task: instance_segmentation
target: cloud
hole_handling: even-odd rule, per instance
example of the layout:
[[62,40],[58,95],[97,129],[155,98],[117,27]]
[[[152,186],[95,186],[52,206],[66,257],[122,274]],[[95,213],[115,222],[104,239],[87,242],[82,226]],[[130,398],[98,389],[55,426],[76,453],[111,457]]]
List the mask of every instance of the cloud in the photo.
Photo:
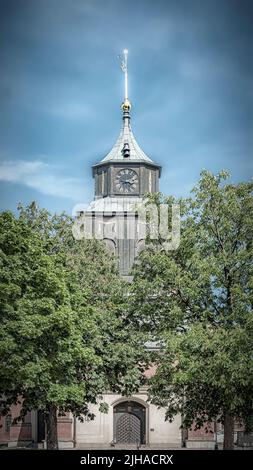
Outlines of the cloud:
[[77,201],[82,200],[84,196],[84,187],[83,183],[80,179],[73,177],[68,177],[60,174],[61,169],[55,165],[51,165],[38,160],[31,161],[19,160],[13,160],[11,161],[4,161],[0,163],[0,181],[22,184],[28,187],[33,188],[42,193],[51,196],[67,198]]

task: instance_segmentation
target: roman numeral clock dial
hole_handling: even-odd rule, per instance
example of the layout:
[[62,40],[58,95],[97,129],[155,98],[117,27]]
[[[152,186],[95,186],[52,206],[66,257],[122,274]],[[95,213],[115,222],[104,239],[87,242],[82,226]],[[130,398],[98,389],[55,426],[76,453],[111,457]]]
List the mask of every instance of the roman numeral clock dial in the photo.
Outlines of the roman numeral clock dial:
[[115,181],[115,187],[117,192],[124,194],[129,194],[137,192],[138,184],[138,176],[137,174],[134,170],[130,169],[122,169],[116,174]]

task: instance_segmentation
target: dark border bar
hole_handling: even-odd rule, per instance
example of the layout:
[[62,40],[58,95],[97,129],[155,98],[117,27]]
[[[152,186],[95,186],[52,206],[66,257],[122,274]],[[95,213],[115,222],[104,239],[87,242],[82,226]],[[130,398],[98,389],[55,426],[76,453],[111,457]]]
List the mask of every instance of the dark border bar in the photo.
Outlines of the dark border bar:
[[252,451],[248,450],[223,451],[195,450],[151,450],[143,451],[138,450],[134,451],[122,450],[102,450],[98,451],[94,450],[64,450],[56,451],[17,449],[7,449],[0,452],[0,462],[2,468],[13,468],[9,466],[24,464],[28,468],[35,468],[35,466],[53,465],[56,468],[79,467],[80,469],[94,465],[101,468],[114,468],[120,465],[124,468],[129,469],[144,466],[161,466],[169,468],[173,468],[181,466],[206,468],[211,467],[216,468],[216,464],[223,465],[225,469],[229,464],[243,468],[243,464],[249,461]]

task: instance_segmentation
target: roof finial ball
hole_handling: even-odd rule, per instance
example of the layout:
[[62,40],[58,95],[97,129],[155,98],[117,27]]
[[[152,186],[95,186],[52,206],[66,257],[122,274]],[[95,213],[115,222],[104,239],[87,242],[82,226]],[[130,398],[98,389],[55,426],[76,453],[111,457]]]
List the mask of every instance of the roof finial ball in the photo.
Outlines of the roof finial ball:
[[124,99],[124,101],[121,106],[121,107],[124,113],[125,112],[129,112],[131,108],[131,104],[129,100],[128,99]]

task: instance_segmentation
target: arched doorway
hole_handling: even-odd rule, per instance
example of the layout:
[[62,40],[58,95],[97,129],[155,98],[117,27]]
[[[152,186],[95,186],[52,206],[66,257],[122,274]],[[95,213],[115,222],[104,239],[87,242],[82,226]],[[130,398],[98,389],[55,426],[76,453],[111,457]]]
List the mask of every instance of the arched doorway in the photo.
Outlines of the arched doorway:
[[146,408],[141,403],[134,401],[123,401],[123,402],[116,404],[113,409],[114,413],[114,442],[122,444],[146,444]]

